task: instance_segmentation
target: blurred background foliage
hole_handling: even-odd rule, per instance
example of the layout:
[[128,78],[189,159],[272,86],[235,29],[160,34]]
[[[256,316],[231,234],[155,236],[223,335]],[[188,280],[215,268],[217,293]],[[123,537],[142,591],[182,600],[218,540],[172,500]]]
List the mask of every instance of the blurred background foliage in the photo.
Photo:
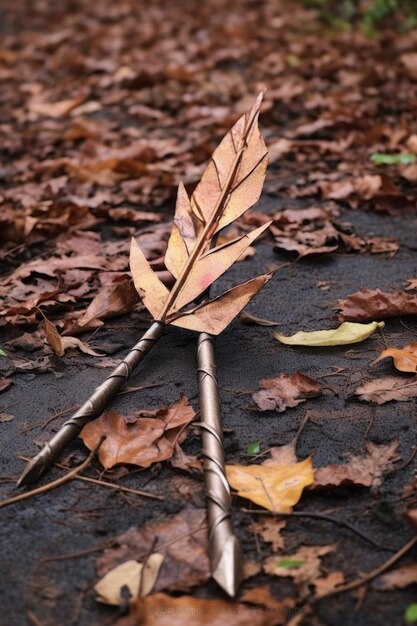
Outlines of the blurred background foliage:
[[330,26],[338,28],[348,28],[352,26],[358,26],[367,34],[371,36],[387,26],[394,27],[401,31],[417,28],[417,0],[301,0],[306,7],[316,10],[320,18]]

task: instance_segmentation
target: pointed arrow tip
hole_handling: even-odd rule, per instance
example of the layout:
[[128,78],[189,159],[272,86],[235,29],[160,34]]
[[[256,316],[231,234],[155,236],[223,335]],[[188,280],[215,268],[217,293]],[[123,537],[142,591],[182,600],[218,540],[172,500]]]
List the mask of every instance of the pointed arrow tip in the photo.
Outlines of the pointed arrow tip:
[[239,539],[233,534],[223,547],[219,558],[212,568],[212,576],[216,581],[228,594],[232,598],[237,595],[243,576],[243,557]]

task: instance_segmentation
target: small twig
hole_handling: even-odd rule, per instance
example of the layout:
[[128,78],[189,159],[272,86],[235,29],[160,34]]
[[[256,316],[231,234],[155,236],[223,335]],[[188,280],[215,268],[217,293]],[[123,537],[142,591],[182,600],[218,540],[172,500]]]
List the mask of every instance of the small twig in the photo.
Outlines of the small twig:
[[155,547],[158,541],[158,536],[155,536],[153,539],[149,549],[142,562],[143,567],[140,573],[140,581],[138,593],[138,598],[143,597],[145,572],[150,556],[154,553]]
[[[162,496],[145,491],[127,487],[122,486],[108,481],[104,481],[100,479],[96,479],[85,476],[76,475],[72,478],[83,481],[99,485],[103,487],[110,488],[124,492],[130,493],[141,496],[163,501],[166,499]],[[53,465],[60,469],[68,470],[64,465],[57,463]],[[17,458],[27,461],[29,458],[20,456]]]
[[323,521],[326,521],[343,527],[349,530],[366,541],[370,543],[379,549],[388,551],[392,551],[395,549],[381,545],[363,532],[344,520],[340,520],[334,517],[325,514],[306,511],[294,511],[290,513],[275,513],[271,511],[242,508],[240,510],[245,513],[260,515],[267,515],[287,517],[289,518],[294,517],[306,517]]
[[414,546],[417,544],[417,536],[415,536],[386,561],[382,564],[367,574],[348,583],[340,586],[316,598],[315,601],[347,591],[355,589],[367,583],[382,574],[392,566]]
[[95,456],[106,437],[103,436],[95,448],[82,463],[62,477],[51,482],[29,491],[4,500],[0,502],[0,508],[16,502],[21,501],[51,490],[71,480],[88,467]]
[[96,552],[100,552],[107,548],[111,547],[115,543],[112,541],[97,547],[88,549],[82,551],[70,553],[63,555],[50,556],[40,560],[39,563],[46,563],[56,561],[61,561],[82,558]]
[[43,626],[43,624],[31,610],[28,610],[27,612],[27,616],[28,620],[32,625],[33,626]]

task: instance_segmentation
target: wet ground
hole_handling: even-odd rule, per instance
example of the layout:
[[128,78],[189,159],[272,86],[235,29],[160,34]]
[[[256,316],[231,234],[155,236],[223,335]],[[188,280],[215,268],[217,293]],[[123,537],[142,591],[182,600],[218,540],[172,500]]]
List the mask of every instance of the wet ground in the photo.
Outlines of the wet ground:
[[[351,395],[358,383],[370,375],[394,373],[389,364],[369,365],[384,346],[383,336],[377,334],[359,345],[321,349],[284,347],[273,338],[271,328],[244,325],[237,320],[217,339],[217,363],[224,421],[227,459],[229,463],[247,462],[247,445],[259,440],[262,450],[291,441],[307,411],[311,413],[296,450],[300,459],[314,453],[314,466],[340,463],[347,452],[363,453],[366,442],[383,444],[399,438],[402,461],[410,458],[416,444],[415,402],[391,402],[380,406],[360,402]],[[204,507],[203,480],[163,465],[119,479],[123,485],[164,495],[162,502],[116,492],[75,480],[51,492],[2,509],[0,574],[2,582],[1,622],[2,626],[111,624],[116,612],[95,602],[91,587],[97,579],[94,563],[100,549],[114,536],[151,519],[161,519],[187,506]],[[345,210],[342,218],[351,222],[358,233],[393,236],[402,244],[396,256],[347,254],[299,262],[281,269],[248,309],[251,313],[278,321],[278,329],[285,334],[335,326],[335,301],[361,288],[401,288],[406,280],[417,275],[416,231],[417,219],[413,213],[397,218]],[[402,487],[412,479],[417,467],[416,459],[401,470],[387,474],[380,489],[338,489],[304,494],[296,510],[328,513],[359,528],[387,549],[378,549],[340,526],[308,518],[291,518],[283,533],[287,552],[301,544],[314,545],[336,544],[336,550],[323,559],[327,572],[344,571],[347,581],[374,568],[414,535],[404,518],[405,504],[400,497]],[[98,359],[74,354],[55,361],[57,374],[14,374],[15,386],[1,399],[15,419],[1,425],[0,476],[17,476],[25,464],[17,457],[33,455],[37,449],[35,442],[45,441],[66,417],[58,417],[42,428],[47,419],[73,405],[81,403],[105,377],[107,371],[91,365]],[[170,328],[131,380],[130,385],[161,385],[117,398],[112,405],[124,413],[136,408],[156,408],[176,401],[181,393],[187,394],[196,410],[195,335]],[[381,592],[370,586],[362,596],[349,592],[318,603],[312,624],[372,626],[383,623],[401,625],[405,608],[416,598],[413,588]],[[296,371],[325,379],[331,389],[325,395],[280,414],[254,411],[249,393],[257,389],[259,379]],[[256,256],[235,266],[219,283],[219,290],[266,270],[272,264],[284,264],[289,258],[275,252],[271,241],[258,244]],[[135,314],[106,323],[95,339],[121,342],[126,346],[115,355],[122,357],[139,335],[144,319]],[[234,521],[248,560],[269,556],[269,544],[257,546],[248,526],[253,517],[239,510],[248,503],[234,498]],[[414,320],[388,321],[383,333],[391,345],[405,345],[416,339]],[[199,454],[200,434],[194,429],[183,447],[188,453]],[[78,462],[86,453],[81,441],[72,444],[64,456]],[[277,598],[291,594],[288,582],[278,579],[270,581]],[[271,211],[279,205],[274,198],[266,196],[258,207]],[[222,595],[212,582],[196,593]],[[63,470],[54,468],[41,483],[62,476]],[[3,496],[14,493],[12,483],[5,481],[1,488]],[[331,281],[331,288],[324,292],[317,287],[318,281]],[[100,471],[97,463],[86,472],[96,478]],[[414,563],[415,551],[407,555],[401,563]],[[246,586],[265,581],[266,575],[259,575]],[[74,553],[82,553],[76,558],[64,558]],[[81,555],[96,547],[98,552]]]

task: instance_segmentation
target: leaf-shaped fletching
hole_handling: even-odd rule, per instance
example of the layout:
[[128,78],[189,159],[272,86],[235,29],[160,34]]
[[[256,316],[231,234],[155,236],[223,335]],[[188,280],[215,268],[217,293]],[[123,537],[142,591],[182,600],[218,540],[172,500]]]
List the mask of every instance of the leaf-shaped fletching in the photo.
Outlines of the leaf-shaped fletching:
[[205,224],[209,222],[219,205],[219,200],[227,193],[226,203],[216,224],[215,232],[226,226],[239,217],[257,201],[261,193],[267,166],[267,149],[259,130],[257,122],[263,94],[260,94],[250,112],[242,116],[228,133],[214,152],[207,168],[191,199],[191,204],[194,214]]
[[235,262],[260,235],[270,226],[271,222],[269,222],[256,229],[252,232],[232,241],[210,250],[196,261],[191,268],[190,272],[186,281],[177,298],[174,310],[179,310],[194,300],[200,295],[216,280],[235,263]]
[[196,226],[194,221],[198,222],[193,215],[192,212],[189,198],[182,182],[180,182],[178,188],[177,198],[174,222],[165,256],[165,264],[168,269],[176,279],[188,260],[190,252],[194,245],[196,237]]
[[198,332],[206,332],[215,335],[220,334],[233,320],[240,312],[273,276],[273,273],[261,275],[244,283],[230,289],[214,299],[198,306],[192,310],[181,315],[170,321],[168,320],[170,324]]
[[130,266],[135,287],[144,304],[154,318],[157,319],[160,314],[166,300],[169,295],[169,291],[161,281],[152,269],[135,239],[132,238],[130,253]]

